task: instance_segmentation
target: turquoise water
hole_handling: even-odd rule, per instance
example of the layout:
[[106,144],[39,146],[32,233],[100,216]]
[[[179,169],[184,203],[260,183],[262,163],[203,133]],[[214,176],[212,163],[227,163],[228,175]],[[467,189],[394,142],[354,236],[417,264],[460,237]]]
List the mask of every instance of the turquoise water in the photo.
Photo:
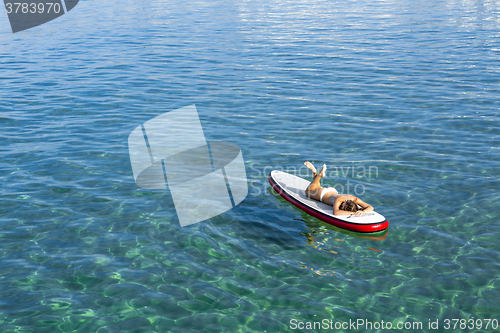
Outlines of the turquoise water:
[[[0,19],[0,332],[331,332],[343,329],[295,329],[292,323],[331,320],[335,323],[363,320],[372,322],[423,323],[423,327],[396,331],[461,331],[459,326],[445,330],[445,319],[480,320],[468,331],[495,332],[491,325],[485,330],[486,319],[500,320],[500,212],[498,208],[500,181],[500,85],[500,5],[494,1],[280,1],[131,2],[82,1],[69,14],[36,28],[12,35],[5,17]],[[244,156],[250,193],[238,207],[207,221],[181,229],[169,191],[143,190],[134,183],[126,139],[133,129],[159,114],[196,103],[207,139],[238,143]],[[295,209],[271,190],[266,177],[271,169],[295,170],[310,179],[301,166],[305,160],[328,165],[328,176],[322,184],[363,192],[360,197],[389,219],[389,232],[366,238],[331,227]],[[390,331],[362,326],[344,331]],[[428,321],[439,320],[439,330],[429,330]]]

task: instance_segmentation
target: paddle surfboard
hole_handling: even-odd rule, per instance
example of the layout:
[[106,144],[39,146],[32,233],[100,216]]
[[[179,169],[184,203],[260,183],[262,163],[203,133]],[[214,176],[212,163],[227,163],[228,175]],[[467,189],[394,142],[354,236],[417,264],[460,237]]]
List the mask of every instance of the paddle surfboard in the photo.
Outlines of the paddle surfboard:
[[375,232],[387,229],[389,224],[386,218],[375,211],[367,213],[361,216],[349,216],[333,215],[333,207],[322,202],[310,198],[305,195],[305,190],[310,183],[310,181],[282,171],[272,170],[268,177],[270,183],[273,188],[279,195],[292,204],[306,213],[334,226],[348,230],[366,233]]

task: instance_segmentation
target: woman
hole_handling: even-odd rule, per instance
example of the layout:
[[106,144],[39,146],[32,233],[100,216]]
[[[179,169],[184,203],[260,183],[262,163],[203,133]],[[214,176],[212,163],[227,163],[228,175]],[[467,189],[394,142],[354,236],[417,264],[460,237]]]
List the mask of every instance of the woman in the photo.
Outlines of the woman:
[[[372,206],[364,202],[360,199],[352,195],[344,194],[339,194],[337,190],[333,187],[323,188],[320,183],[320,179],[325,176],[326,168],[325,164],[318,174],[315,167],[309,162],[305,162],[304,165],[313,172],[314,178],[305,191],[306,195],[311,198],[333,206],[333,215],[350,215],[361,216],[368,212],[372,212],[374,210]],[[359,209],[358,205],[362,208],[363,209]]]

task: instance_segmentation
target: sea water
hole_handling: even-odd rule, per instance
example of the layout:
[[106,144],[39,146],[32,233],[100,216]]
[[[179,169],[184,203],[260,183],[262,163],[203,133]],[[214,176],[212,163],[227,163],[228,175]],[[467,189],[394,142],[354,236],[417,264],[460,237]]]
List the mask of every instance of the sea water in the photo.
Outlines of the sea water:
[[[389,331],[388,322],[395,331],[461,331],[465,321],[471,331],[492,332],[500,317],[500,208],[500,129],[500,5],[493,0],[381,1],[283,1],[81,1],[70,13],[38,27],[12,34],[5,14],[0,14],[0,332],[238,332]],[[128,135],[139,125],[161,114],[195,103],[207,140],[235,143],[241,148],[248,180],[248,197],[223,215],[181,228],[170,191],[138,188],[134,180],[127,145]],[[369,237],[346,232],[308,216],[276,195],[270,187],[266,175],[275,168],[310,179],[313,175],[302,166],[304,161],[329,168],[322,184],[359,196],[389,220],[389,231]]]

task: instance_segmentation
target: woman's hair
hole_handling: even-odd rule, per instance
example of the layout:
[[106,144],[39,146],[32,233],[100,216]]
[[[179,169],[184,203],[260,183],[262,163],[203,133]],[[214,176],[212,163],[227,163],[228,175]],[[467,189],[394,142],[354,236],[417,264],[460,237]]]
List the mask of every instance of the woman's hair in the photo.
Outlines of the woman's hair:
[[344,207],[342,208],[344,211],[348,211],[355,212],[359,210],[358,206],[354,201],[350,200],[346,200],[340,205]]

